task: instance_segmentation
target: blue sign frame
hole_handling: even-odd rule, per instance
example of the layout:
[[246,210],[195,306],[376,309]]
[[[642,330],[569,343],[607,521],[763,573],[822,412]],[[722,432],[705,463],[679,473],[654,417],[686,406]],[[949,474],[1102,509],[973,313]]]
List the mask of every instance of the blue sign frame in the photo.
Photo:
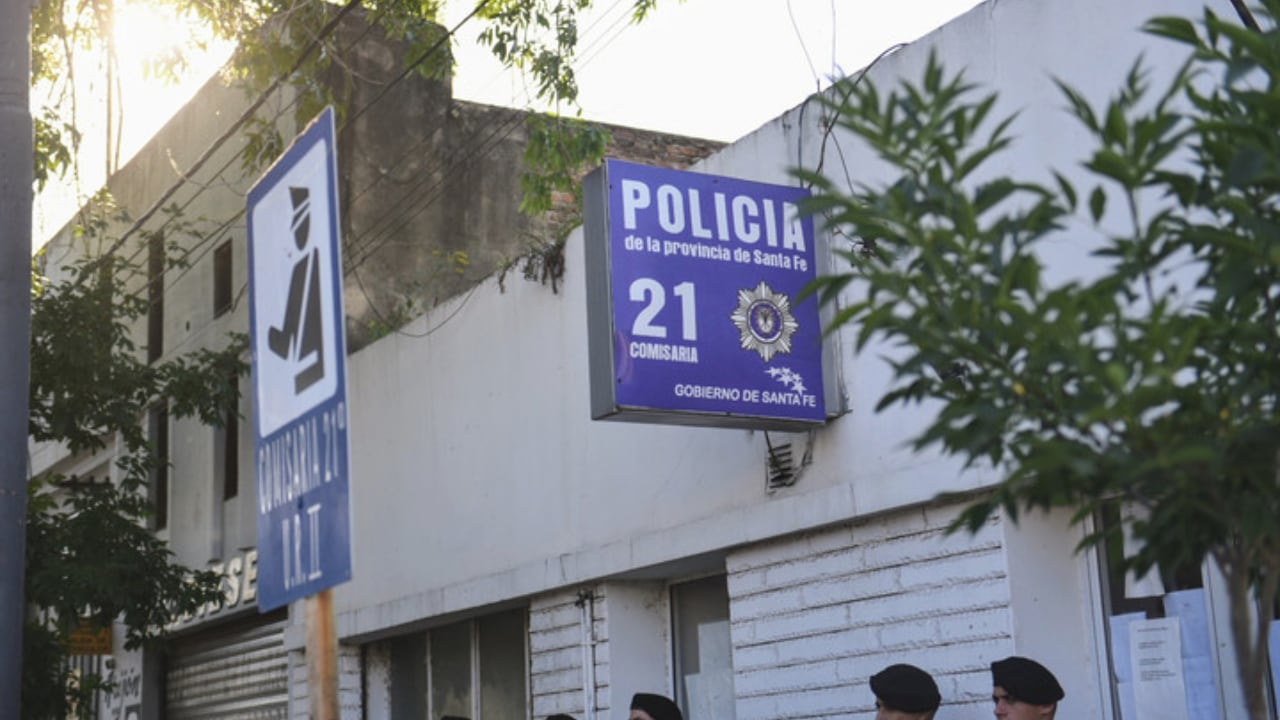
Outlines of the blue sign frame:
[[610,160],[584,180],[585,192],[589,338],[593,418],[677,424],[795,430],[826,422],[822,334],[816,297],[796,300],[799,291],[817,275],[818,259],[813,220],[796,212],[799,202],[810,194],[807,189]]
[[258,510],[258,606],[262,613],[349,580],[352,574],[349,450],[346,389],[346,362],[336,162],[336,135],[333,109],[327,107],[303,132],[249,192],[247,204],[249,262],[250,342],[255,402],[255,450]]

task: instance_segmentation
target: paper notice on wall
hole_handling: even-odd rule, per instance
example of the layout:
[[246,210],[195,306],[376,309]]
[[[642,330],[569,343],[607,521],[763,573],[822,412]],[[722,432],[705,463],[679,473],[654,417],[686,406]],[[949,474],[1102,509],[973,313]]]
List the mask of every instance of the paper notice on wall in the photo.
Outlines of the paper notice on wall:
[[1112,670],[1116,681],[1116,687],[1120,708],[1119,720],[1132,720],[1136,717],[1129,646],[1129,625],[1133,622],[1145,619],[1145,613],[1138,612],[1119,615],[1110,618],[1110,631]]
[[704,672],[710,669],[732,669],[732,649],[729,620],[711,621],[700,623],[697,628],[699,667]]
[[1209,656],[1211,649],[1211,645],[1204,590],[1199,588],[1168,593],[1163,599],[1163,603],[1166,617],[1176,617],[1180,619],[1180,627],[1183,657]]
[[1204,589],[1191,589],[1168,593],[1164,599],[1165,615],[1178,619],[1181,637],[1183,678],[1187,693],[1189,716],[1193,720],[1220,720],[1219,700],[1214,673],[1214,662]]
[[1136,712],[1133,688],[1133,683],[1126,681],[1117,681],[1116,686],[1120,709],[1119,720],[1133,720],[1136,716]]
[[1186,690],[1182,668],[1180,624],[1176,617],[1148,620],[1136,620],[1129,624],[1130,658],[1135,707],[1135,720],[1189,720]]
[[1112,647],[1113,672],[1118,681],[1127,682],[1132,680],[1129,637],[1129,627],[1133,622],[1145,620],[1145,614],[1139,612],[1113,616],[1110,619],[1110,631]]
[[1270,664],[1273,686],[1276,692],[1280,693],[1280,620],[1273,620],[1270,625],[1269,636],[1269,650]]
[[734,688],[731,670],[723,669],[684,675],[686,693],[689,705],[686,717],[690,720],[736,720]]

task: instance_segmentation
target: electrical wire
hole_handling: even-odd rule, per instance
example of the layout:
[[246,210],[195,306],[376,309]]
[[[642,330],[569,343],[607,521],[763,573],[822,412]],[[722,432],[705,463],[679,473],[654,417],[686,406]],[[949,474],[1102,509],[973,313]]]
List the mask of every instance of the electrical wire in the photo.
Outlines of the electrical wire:
[[792,5],[792,0],[787,0],[786,7],[791,24],[801,48],[805,60],[815,81],[816,91],[821,91],[821,80],[811,57],[798,23],[796,19]]
[[[380,93],[354,113],[350,115],[339,131],[345,130],[353,122],[386,95],[392,87],[403,81],[414,70],[434,54],[468,21],[481,11],[491,0],[482,0],[472,11],[416,59],[412,62],[384,87]],[[469,160],[478,155],[487,155],[497,143],[492,139],[498,135],[498,141],[508,136],[519,125],[526,115],[520,111],[512,111],[513,119],[490,132],[488,138],[477,146],[476,150],[464,157],[463,161]],[[197,247],[219,237],[233,223],[245,214],[245,210],[241,209],[198,244]],[[171,288],[213,248],[211,243],[173,279],[167,286]],[[431,188],[439,189],[451,173],[464,163],[459,161],[446,170]],[[374,304],[357,276],[359,288],[369,302],[370,309],[385,322]],[[345,274],[354,272],[374,251],[370,250],[363,260],[347,268]],[[426,203],[418,203],[420,209],[404,221],[396,230],[403,228],[411,219],[419,214]],[[440,192],[433,192],[428,198],[430,202],[439,197]],[[188,250],[187,257],[191,256],[193,248]],[[244,288],[237,295],[236,305]],[[385,238],[378,243],[379,248],[386,240]],[[381,176],[370,185],[375,184],[381,180]],[[366,187],[360,194],[368,191],[370,187]],[[393,219],[397,216],[392,214],[388,216]],[[222,172],[226,169],[227,165],[223,165]],[[409,192],[402,197],[410,197]]]
[[447,316],[434,326],[420,333],[413,333],[394,326],[376,307],[370,298],[361,278],[358,273],[353,273],[358,287],[368,303],[370,309],[383,325],[390,328],[390,332],[409,338],[420,339],[428,337],[442,328],[452,320],[467,304],[476,291],[492,274],[486,276],[473,284],[461,301]]
[[[455,35],[461,26],[481,11],[490,0],[483,0],[473,10],[438,41],[425,51],[415,60],[411,63],[395,78],[387,83],[379,94],[350,116],[343,125],[343,129],[349,127],[350,123],[362,115],[388,93],[390,89],[402,81],[415,69],[438,51],[449,38]],[[496,146],[495,136],[500,136],[498,140],[507,138],[524,117],[524,113],[517,112],[511,121],[501,126],[481,142],[481,151],[470,153],[464,160],[472,159],[477,155],[485,155]],[[407,220],[396,227],[396,231],[403,229],[407,222],[421,213],[423,207],[439,196],[439,192],[429,195],[426,202],[420,201],[414,204],[420,209],[407,217]],[[206,236],[206,241],[217,239],[228,224],[244,214],[242,210],[229,221],[224,223],[218,229]],[[439,188],[450,174],[464,163],[457,162],[447,169],[441,179],[434,183],[431,189]],[[362,196],[387,175],[380,176],[368,186],[357,193],[356,197]],[[179,279],[186,274],[195,262],[191,262],[183,269],[169,286],[171,287]],[[387,223],[395,221],[399,216],[394,213],[389,213],[381,223],[385,229]],[[403,152],[397,161],[397,165],[405,158],[410,156],[412,149]],[[386,237],[376,242],[369,254],[386,242]],[[225,171],[234,160],[233,156],[219,171],[218,175]],[[204,248],[202,252],[196,256],[196,262],[208,252],[209,248]],[[181,210],[185,210],[200,193],[196,193]],[[354,247],[359,247],[359,237],[348,245]],[[189,248],[186,257],[190,257],[197,248]],[[412,193],[405,193],[402,198],[412,197]],[[424,138],[414,145],[421,145],[427,138]],[[357,267],[364,261],[360,259],[355,266]],[[284,113],[285,108],[277,116]],[[424,181],[420,179],[418,186]],[[133,258],[138,257],[136,252]],[[619,3],[615,2],[615,8]]]
[[[320,45],[320,39],[331,33],[344,16],[360,4],[361,0],[349,0],[321,30],[319,36],[308,43],[289,71],[279,75],[237,119],[232,125],[209,146],[205,150],[183,177],[188,177],[199,171],[207,161],[251,119],[261,105],[293,74]],[[122,247],[126,240],[141,228],[154,214],[162,209],[164,205],[185,182],[181,180],[170,186],[155,203],[116,240],[103,255],[87,263],[90,271],[99,266],[108,257],[112,256]]]
[[[833,114],[822,123],[822,136],[818,156],[818,163],[814,170],[815,173],[821,173],[825,163],[827,141],[831,140],[836,146],[845,178],[851,193],[855,190],[848,164],[838,138],[833,135],[836,119]],[[837,82],[835,87],[840,94],[842,102],[848,99],[856,90],[868,72],[887,56],[909,45],[909,43],[897,43],[885,49],[863,68],[847,87],[840,86],[848,77]],[[803,168],[803,132],[797,139],[797,167]],[[808,104],[807,100],[801,107],[801,118]]]
[[[173,191],[185,184],[196,185],[198,190],[173,212],[156,229],[149,231],[153,234],[162,233],[176,217],[181,216],[199,197],[219,180],[231,192],[241,195],[222,178],[229,167],[240,158],[240,153],[232,153],[213,175],[214,180],[204,184],[198,183],[192,179],[193,173],[200,168],[194,167],[186,172],[176,171],[180,179],[169,189]],[[290,100],[277,108],[268,125],[275,125],[284,114],[294,108],[301,99],[301,94],[295,94]],[[347,45],[348,51],[360,42],[372,29],[379,14],[367,23],[364,31]],[[126,258],[125,265],[132,267],[147,246],[143,245]],[[269,88],[258,95],[264,101],[274,92]],[[323,42],[324,33],[316,33],[315,40]],[[199,247],[200,243],[186,251],[188,256]],[[126,238],[121,237],[114,247],[118,248]]]
[[[503,123],[490,125],[487,135],[470,148],[464,147],[464,152],[455,154],[455,158],[433,182],[426,172],[396,203],[397,207],[406,202],[410,203],[397,214],[388,213],[368,231],[351,239],[349,243],[352,257],[348,271],[360,267],[380,248],[429,208],[442,194],[447,180],[453,179],[453,174],[472,165],[473,161],[487,157],[490,152],[522,125],[527,114],[518,110],[509,110],[510,118]],[[430,181],[430,186],[422,187]]]
[[[403,80],[414,70],[439,50],[456,33],[459,28],[483,9],[492,0],[481,0],[470,13],[398,74],[395,78],[387,82],[380,93],[347,118],[338,132],[342,132],[371,107],[382,99],[390,89]],[[215,230],[187,251],[185,257],[190,257],[192,252],[204,245],[208,244],[192,262],[188,263],[166,288],[171,289],[202,258],[212,249],[214,241],[234,222],[245,214],[246,209],[241,208],[233,217],[224,222]],[[369,21],[361,35],[348,45],[348,50],[365,37],[374,25],[374,21]],[[299,101],[296,95],[293,100],[276,115],[276,119]],[[233,156],[222,167],[216,177],[220,177],[237,157]],[[333,27],[326,26],[318,35],[317,41],[333,31]],[[380,181],[376,179],[370,187]],[[361,0],[353,0],[353,4],[357,3]],[[188,201],[188,205],[193,201],[194,197]],[[406,157],[408,152],[401,156]]]
[[[442,195],[444,183],[455,173],[488,154],[519,127],[527,116],[525,111],[512,110],[510,119],[494,127],[468,151],[454,154],[455,159],[417,201],[402,213],[390,213],[381,224],[380,234],[369,238],[363,247],[364,254],[348,267],[347,272],[354,272],[388,241]],[[252,112],[260,107],[280,87],[282,80],[295,71],[322,40],[334,31],[339,16],[322,29],[304,51],[292,70],[276,80],[223,136],[207,149],[199,161],[186,172],[180,174],[179,179],[152,208],[122,235],[109,250],[109,255],[117,252],[129,235],[138,232],[144,223],[184,184],[198,184],[191,180],[218,148],[249,120]],[[175,275],[170,272],[170,282],[164,285],[169,291],[208,254],[231,226],[245,214],[243,207],[212,231],[204,235],[201,241],[186,250],[182,269]],[[483,0],[463,19],[384,87],[378,95],[349,117],[343,125],[343,130],[385,96],[390,90],[430,57],[469,20],[481,11],[490,0]],[[211,182],[199,188],[179,210],[185,210],[209,186],[216,183]],[[215,179],[223,175],[238,156],[233,156],[215,172]],[[276,113],[277,119],[298,101],[296,97]],[[381,175],[358,194],[363,195],[386,176]],[[171,214],[156,232],[162,231],[180,212]],[[238,291],[233,307],[242,299],[247,284]],[[340,16],[358,4],[360,0],[352,0],[343,10]],[[619,24],[616,20],[597,38],[605,36]],[[586,45],[588,49],[599,47],[598,39]],[[389,229],[388,223],[400,220],[394,229]],[[368,232],[355,240],[357,246],[362,238],[370,237]],[[578,63],[584,67],[594,55]],[[617,33],[603,45],[608,46],[617,37]],[[401,198],[413,198],[412,192],[406,192]],[[131,257],[136,260],[144,245]],[[163,283],[164,272],[155,279]],[[617,0],[606,14],[621,3]],[[420,180],[414,189],[420,188],[424,181]],[[597,19],[591,27],[598,25],[603,20]]]

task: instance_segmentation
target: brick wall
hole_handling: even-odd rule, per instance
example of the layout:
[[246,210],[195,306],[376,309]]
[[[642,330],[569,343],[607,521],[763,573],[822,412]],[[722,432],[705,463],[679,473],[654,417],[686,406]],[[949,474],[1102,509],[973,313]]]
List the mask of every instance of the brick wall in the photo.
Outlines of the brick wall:
[[576,588],[533,599],[529,610],[530,682],[533,718],[543,718],[554,713],[566,713],[585,719],[583,656],[582,609],[579,605],[579,592],[588,590],[595,595],[592,604],[592,621],[595,640],[594,663],[597,718],[608,718],[608,650],[606,613],[602,587]]
[[[343,720],[365,720],[363,712],[361,650],[359,646],[339,644],[337,648],[337,669],[339,716]],[[311,715],[307,659],[304,651],[290,651],[289,656],[289,717],[298,720],[308,720]]]
[[337,650],[338,655],[337,659],[339,715],[342,720],[364,720],[362,664],[361,646],[339,644]]
[[738,720],[772,720],[776,718],[874,718],[874,699],[867,684],[868,677],[891,663],[908,661],[934,674],[943,697],[943,717],[980,717],[989,712],[989,662],[1012,652],[1005,561],[997,520],[971,538],[963,534],[947,537],[943,531],[958,507],[915,509],[767,543],[732,553],[727,562]]
[[[685,169],[725,146],[722,142],[676,135],[622,126],[604,125],[609,131],[613,139],[605,150],[605,157],[676,169]],[[547,225],[547,237],[561,238],[566,232],[581,223],[571,195],[567,193],[558,192],[553,194],[553,206],[543,219]]]
[[310,712],[308,688],[308,673],[305,654],[302,650],[289,651],[289,717],[295,720],[309,720]]

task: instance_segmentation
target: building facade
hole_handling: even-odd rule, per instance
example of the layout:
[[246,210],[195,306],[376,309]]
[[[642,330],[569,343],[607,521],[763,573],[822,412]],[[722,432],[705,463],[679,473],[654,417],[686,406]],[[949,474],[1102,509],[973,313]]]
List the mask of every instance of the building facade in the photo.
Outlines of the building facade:
[[[1032,656],[1054,670],[1067,694],[1058,717],[1135,718],[1124,625],[1137,600],[1183,622],[1184,677],[1193,718],[1243,718],[1221,576],[1207,565],[1181,588],[1152,588],[1114,574],[1099,553],[1074,551],[1092,524],[1072,525],[1068,513],[992,519],[975,534],[945,532],[970,496],[981,493],[996,477],[909,447],[929,408],[874,409],[891,371],[874,347],[855,354],[850,327],[829,336],[842,405],[819,430],[795,433],[600,422],[590,420],[583,232],[569,233],[558,291],[540,283],[489,276],[348,356],[354,580],[335,589],[341,713],[346,720],[456,717],[531,720],[562,711],[586,720],[625,717],[632,693],[650,690],[675,697],[691,720],[874,717],[868,677],[890,663],[910,661],[935,675],[944,701],[938,717],[981,717],[990,711],[990,662],[1012,654]],[[228,602],[177,624],[167,652],[114,653],[118,693],[103,704],[107,716],[124,718],[309,717],[302,603],[265,615],[257,612],[252,402],[246,391],[239,423],[226,430],[154,417],[172,464],[163,533],[182,562],[224,572]],[[948,69],[1000,92],[998,110],[1021,112],[1000,169],[1074,173],[1088,146],[1052,80],[1059,77],[1097,104],[1107,99],[1140,53],[1159,79],[1181,64],[1179,51],[1138,31],[1156,13],[1199,14],[1201,1],[992,0],[873,65],[866,77],[882,88],[920,76],[932,51]],[[699,171],[786,185],[798,164],[874,184],[887,178],[883,164],[849,135],[826,127],[821,106],[812,100],[693,165]],[[247,326],[247,309],[233,300],[246,280],[244,234],[229,233],[224,244],[165,286],[164,353],[180,353]],[[487,226],[488,204],[444,209],[439,232],[482,233],[481,245],[509,229]],[[354,281],[347,270],[348,311],[368,305],[382,272]],[[1086,270],[1085,249],[1066,243],[1050,263],[1066,277]],[[141,207],[158,184],[144,175],[123,178]],[[784,447],[793,459],[792,476],[779,483],[769,460]],[[36,468],[106,460],[65,459],[50,450]],[[352,221],[355,229],[398,211],[382,207]],[[484,192],[487,202],[515,195],[508,183]],[[235,211],[231,194],[206,212]],[[445,171],[444,186],[463,182]]]

